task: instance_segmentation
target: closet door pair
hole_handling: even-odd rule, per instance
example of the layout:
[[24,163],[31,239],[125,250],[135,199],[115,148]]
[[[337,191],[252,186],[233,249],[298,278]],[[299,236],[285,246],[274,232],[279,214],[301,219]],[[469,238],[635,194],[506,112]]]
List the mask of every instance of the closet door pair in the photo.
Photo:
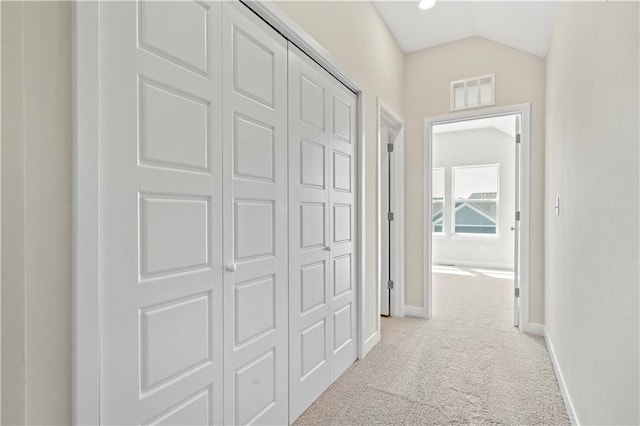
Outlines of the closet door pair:
[[105,2],[99,4],[99,103],[100,242],[100,422],[106,424],[235,424],[258,423],[279,424],[288,422],[287,119],[287,42],[238,2],[139,2]]
[[224,282],[224,419],[227,424],[280,424],[294,421],[357,358],[355,290],[355,172],[356,97],[332,76],[239,3],[225,3],[223,25],[223,180],[225,277]]
[[356,358],[355,341],[355,96],[239,2],[138,2],[104,2],[99,4],[99,164],[99,205],[100,365],[100,422],[106,424],[280,424],[292,421]]
[[289,267],[290,282],[289,293],[290,419],[295,419],[338,377],[357,359],[356,301],[355,295],[356,271],[356,244],[355,225],[356,211],[355,194],[356,96],[316,63],[290,43],[289,48]]

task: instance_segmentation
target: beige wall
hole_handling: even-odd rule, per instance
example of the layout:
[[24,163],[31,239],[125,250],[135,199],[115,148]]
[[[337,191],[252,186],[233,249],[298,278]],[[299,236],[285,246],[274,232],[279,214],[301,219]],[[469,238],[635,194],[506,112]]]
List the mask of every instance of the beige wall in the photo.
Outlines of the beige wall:
[[72,154],[71,113],[71,3],[39,2],[2,2],[3,71],[2,127],[2,247],[2,328],[2,424],[69,424],[71,420],[71,274]]
[[[530,321],[540,323],[544,322],[544,254],[543,249],[544,153],[544,59],[479,37],[474,37],[411,53],[406,56],[404,88],[404,105],[407,142],[405,186],[406,196],[406,229],[414,230],[407,233],[405,242],[406,264],[406,281],[405,304],[415,306],[422,306],[423,294],[423,201],[424,185],[423,164],[424,152],[424,118],[450,113],[449,83],[455,80],[492,73],[496,74],[496,106],[503,106],[531,102],[531,263],[530,286]],[[477,111],[480,115],[484,109],[478,107]]]
[[[639,115],[639,3],[561,3],[556,26],[546,64],[546,259],[545,324],[577,414],[580,424],[640,424],[639,403],[639,255]],[[554,214],[555,195],[560,195],[560,217]]]
[[[2,129],[2,247],[13,247],[2,251],[2,389],[2,424],[69,424],[71,420],[71,219],[72,212],[71,4],[52,2],[2,2],[3,78],[2,119],[6,124]],[[404,56],[371,4],[363,2],[285,2],[280,7],[314,37],[357,79],[364,85],[366,138],[366,193],[368,214],[365,226],[368,239],[365,255],[367,271],[375,271],[375,198],[376,96],[380,97],[398,113],[402,112]],[[367,317],[366,331],[371,334],[376,326],[376,276],[371,274],[367,276],[367,306],[375,307]]]
[[376,232],[376,163],[377,147],[376,98],[379,97],[399,115],[403,115],[403,95],[404,55],[381,19],[372,3],[359,1],[285,1],[277,3],[279,7],[332,54],[342,67],[364,86],[365,161],[365,187],[366,203],[364,207],[366,215],[365,231],[367,240],[364,252],[366,277],[365,303],[366,311],[365,336],[369,336],[376,331],[377,323],[376,307],[377,303],[376,250],[375,244]]

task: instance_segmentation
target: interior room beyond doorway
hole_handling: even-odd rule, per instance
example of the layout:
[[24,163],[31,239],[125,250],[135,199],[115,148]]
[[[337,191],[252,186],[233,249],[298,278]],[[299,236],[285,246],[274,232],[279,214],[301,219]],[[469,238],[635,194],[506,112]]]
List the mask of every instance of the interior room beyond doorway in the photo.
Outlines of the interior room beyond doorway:
[[[517,273],[518,251],[516,211],[519,204],[517,150],[516,136],[519,131],[519,115],[503,115],[437,124],[432,127],[432,208],[431,216],[432,254],[433,315],[444,315],[448,317],[471,316],[494,327],[513,329],[517,312],[517,301],[514,297],[515,278]],[[442,305],[457,312],[441,312]]]

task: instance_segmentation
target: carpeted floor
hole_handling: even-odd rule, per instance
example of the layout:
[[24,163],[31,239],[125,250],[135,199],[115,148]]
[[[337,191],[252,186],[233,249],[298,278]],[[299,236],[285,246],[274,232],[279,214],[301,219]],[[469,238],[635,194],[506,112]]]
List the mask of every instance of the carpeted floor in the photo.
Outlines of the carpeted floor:
[[434,271],[433,298],[433,319],[407,318],[382,318],[382,339],[364,360],[357,362],[341,377],[296,421],[295,425],[458,424],[558,425],[570,423],[562,399],[548,352],[542,338],[519,333],[512,325],[512,278],[510,273],[477,269],[460,269],[452,267],[436,267]]

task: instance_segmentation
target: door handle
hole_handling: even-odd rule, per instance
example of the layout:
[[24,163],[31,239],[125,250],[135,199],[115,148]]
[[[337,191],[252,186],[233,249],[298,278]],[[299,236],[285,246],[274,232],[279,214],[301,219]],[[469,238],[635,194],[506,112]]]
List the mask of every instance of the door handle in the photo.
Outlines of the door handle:
[[511,226],[510,229],[511,231],[515,231],[515,226]]
[[328,246],[324,246],[324,250],[327,251],[331,251],[331,248]]
[[226,266],[225,270],[232,273],[236,272],[237,268],[237,265],[234,263],[230,263]]

